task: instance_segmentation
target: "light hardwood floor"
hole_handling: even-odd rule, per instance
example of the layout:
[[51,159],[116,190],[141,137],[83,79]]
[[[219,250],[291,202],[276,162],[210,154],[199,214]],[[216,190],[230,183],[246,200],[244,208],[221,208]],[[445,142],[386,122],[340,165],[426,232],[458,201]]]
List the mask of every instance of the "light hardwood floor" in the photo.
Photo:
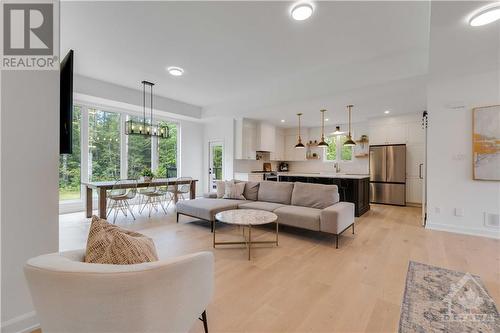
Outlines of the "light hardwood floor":
[[[373,205],[371,211],[356,220],[356,235],[347,231],[340,238],[340,249],[335,249],[333,236],[284,227],[280,228],[280,244],[279,248],[267,246],[253,250],[251,262],[247,260],[246,251],[240,248],[222,248],[212,249],[211,236],[208,223],[187,223],[196,219],[181,216],[181,223],[175,223],[175,215],[173,211],[166,215],[157,213],[153,218],[139,217],[137,221],[121,219],[116,222],[123,227],[141,231],[154,239],[161,257],[173,256],[199,251],[212,251],[215,255],[215,297],[207,310],[210,332],[396,332],[398,323],[408,264],[410,260],[480,275],[495,302],[500,305],[500,242],[491,239],[427,230],[420,226],[420,208]],[[90,221],[83,217],[83,213],[61,215],[60,228],[61,250],[84,248]],[[237,229],[232,226],[218,227],[222,237],[238,237]],[[260,239],[272,237],[272,229],[261,228],[252,233]],[[202,323],[197,321],[190,332],[203,332]]]

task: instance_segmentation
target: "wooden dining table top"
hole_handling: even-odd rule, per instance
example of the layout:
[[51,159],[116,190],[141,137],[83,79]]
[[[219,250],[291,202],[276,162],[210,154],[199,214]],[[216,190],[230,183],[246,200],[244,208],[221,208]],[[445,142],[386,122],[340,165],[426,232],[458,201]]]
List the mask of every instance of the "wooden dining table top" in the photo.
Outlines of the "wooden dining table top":
[[119,184],[117,184],[117,181],[109,181],[87,182],[82,182],[82,184],[90,188],[97,189],[110,189],[127,188],[134,187],[137,181],[137,187],[160,186],[189,184],[192,182],[197,182],[197,179],[192,179],[178,180],[178,178],[157,178],[150,181],[140,180],[121,180]]

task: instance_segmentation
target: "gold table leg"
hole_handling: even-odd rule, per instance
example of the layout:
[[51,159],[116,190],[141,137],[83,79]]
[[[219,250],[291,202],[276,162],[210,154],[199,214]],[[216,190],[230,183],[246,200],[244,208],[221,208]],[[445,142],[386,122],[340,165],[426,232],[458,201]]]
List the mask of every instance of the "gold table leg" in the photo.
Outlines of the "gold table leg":
[[252,259],[251,258],[251,225],[248,225],[249,238],[248,241],[248,260]]

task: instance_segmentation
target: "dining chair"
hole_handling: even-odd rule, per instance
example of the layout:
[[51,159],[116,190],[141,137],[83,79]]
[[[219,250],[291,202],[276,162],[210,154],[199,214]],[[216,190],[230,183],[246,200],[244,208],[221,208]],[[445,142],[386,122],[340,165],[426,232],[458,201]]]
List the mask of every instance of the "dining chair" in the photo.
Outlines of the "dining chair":
[[[144,196],[145,200],[141,208],[140,209],[140,213],[142,213],[147,206],[148,208],[148,215],[150,219],[153,210],[158,212],[160,206],[163,210],[165,214],[167,214],[167,210],[164,204],[168,193],[167,189],[169,185],[159,187],[155,186],[150,183],[150,186],[141,194]],[[167,206],[168,209],[168,203]]]
[[191,184],[193,180],[192,177],[180,177],[175,181],[178,183],[182,183],[184,184],[177,185],[177,191],[176,195],[180,196],[183,200],[186,200],[187,199],[183,196],[186,194],[190,193],[191,189]]
[[113,223],[115,223],[117,216],[120,210],[126,218],[128,215],[127,211],[131,212],[130,213],[135,221],[135,216],[130,205],[130,201],[136,197],[137,191],[137,179],[123,179],[116,181],[108,195],[108,199],[110,203],[107,218],[114,209]]
[[139,199],[138,204],[139,208],[139,212],[140,214],[142,210],[141,209],[144,204],[146,199],[147,199],[146,194],[148,193],[152,193],[156,191],[156,186],[155,186],[152,184],[153,180],[153,178],[151,178],[148,183],[148,186],[145,188],[138,189]]

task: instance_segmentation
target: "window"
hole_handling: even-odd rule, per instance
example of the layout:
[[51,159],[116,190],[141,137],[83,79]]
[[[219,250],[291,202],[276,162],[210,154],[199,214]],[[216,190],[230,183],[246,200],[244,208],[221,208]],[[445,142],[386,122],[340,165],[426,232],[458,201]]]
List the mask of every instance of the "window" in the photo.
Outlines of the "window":
[[163,121],[158,123],[161,126],[168,126],[170,135],[168,139],[162,138],[158,138],[158,151],[157,155],[158,161],[158,168],[156,172],[158,177],[165,177],[170,178],[177,177],[177,134],[177,124]]
[[[128,153],[128,178],[140,178],[142,171],[146,168],[151,169],[152,143],[151,137],[140,135],[127,135]],[[129,116],[129,119],[136,121],[142,121],[142,118],[137,117]],[[147,123],[145,126],[147,127]]]
[[324,159],[326,161],[352,161],[352,147],[348,146],[344,146],[344,142],[347,140],[347,136],[343,135],[338,135],[336,136],[327,137],[326,141],[330,146],[325,150],[325,154]]
[[81,159],[81,113],[81,107],[76,105],[75,104],[73,111],[73,132],[72,134],[73,154],[60,155],[59,162],[59,198],[61,201],[70,200],[76,200],[81,198],[81,167],[80,163]]
[[103,181],[120,179],[120,114],[93,109],[89,109],[89,181]]

